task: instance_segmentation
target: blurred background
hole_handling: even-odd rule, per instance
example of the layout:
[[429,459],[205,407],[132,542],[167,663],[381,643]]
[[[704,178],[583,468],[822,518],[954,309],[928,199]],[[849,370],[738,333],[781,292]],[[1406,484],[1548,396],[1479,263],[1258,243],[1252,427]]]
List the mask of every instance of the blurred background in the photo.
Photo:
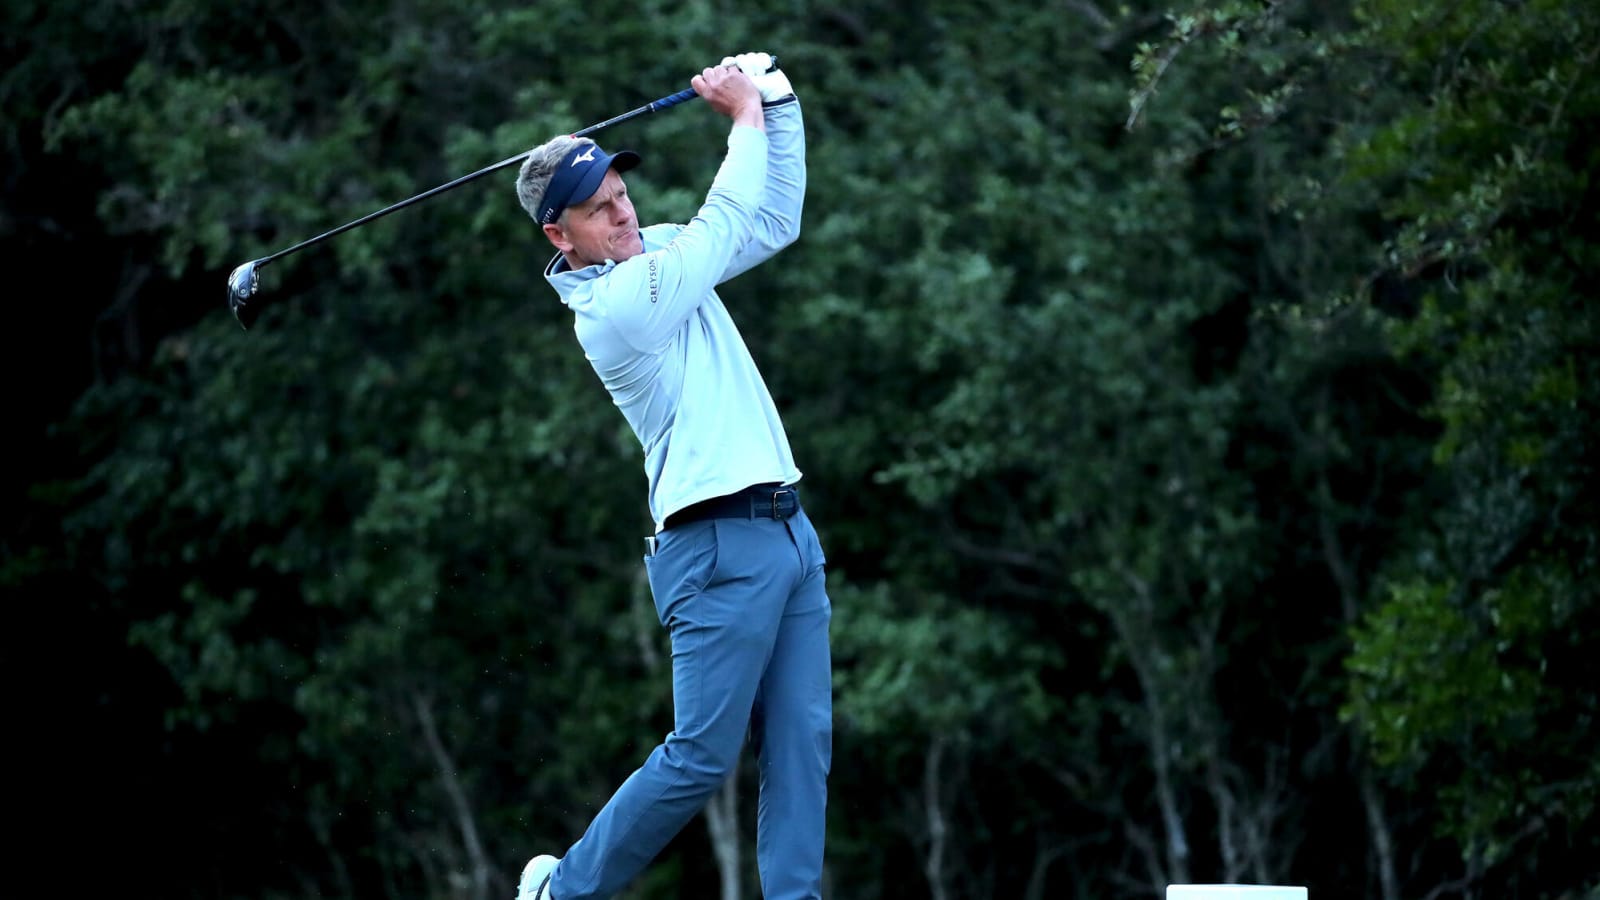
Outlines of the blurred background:
[[[1596,421],[1600,10],[1576,0],[1063,0],[1059,2],[613,2],[3,0],[3,357],[13,397],[0,526],[19,872],[51,895],[137,892],[176,898],[508,898],[529,855],[562,851],[670,726],[669,660],[638,561],[649,524],[639,448],[588,367],[541,269],[553,252],[514,199],[514,168],[372,223],[261,270],[266,312],[248,333],[227,313],[224,284],[233,267],[685,86],[699,68],[746,49],[778,53],[806,111],[810,184],[801,242],[722,289],[783,412],[830,562],[837,715],[826,893],[837,900],[1159,898],[1169,882],[1306,884],[1313,899],[1582,898],[1600,892]],[[755,898],[753,768],[748,765],[625,896],[631,900]],[[645,155],[629,186],[643,221],[687,221],[722,157],[726,120],[693,103],[613,128],[600,141]]]

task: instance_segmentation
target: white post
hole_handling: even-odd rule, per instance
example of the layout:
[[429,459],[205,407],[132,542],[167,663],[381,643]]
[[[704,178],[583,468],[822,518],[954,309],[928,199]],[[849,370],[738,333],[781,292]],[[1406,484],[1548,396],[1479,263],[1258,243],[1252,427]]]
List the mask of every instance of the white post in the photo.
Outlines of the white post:
[[1222,884],[1218,885],[1168,885],[1166,900],[1308,900],[1307,888],[1300,886],[1286,886]]

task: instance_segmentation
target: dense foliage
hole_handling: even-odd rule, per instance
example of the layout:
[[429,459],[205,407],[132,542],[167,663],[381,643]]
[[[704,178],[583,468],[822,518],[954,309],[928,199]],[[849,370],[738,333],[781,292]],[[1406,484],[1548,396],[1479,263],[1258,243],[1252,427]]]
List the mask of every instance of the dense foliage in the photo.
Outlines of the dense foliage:
[[[698,68],[747,48],[778,52],[805,105],[811,180],[802,241],[723,290],[784,413],[830,562],[838,704],[827,891],[840,900],[1158,897],[1169,882],[1303,883],[1313,896],[1563,898],[1600,892],[1600,617],[1596,453],[1600,257],[1600,11],[1573,0],[962,3],[380,3],[5,2],[6,262],[64,286],[16,320],[17,353],[50,346],[44,401],[26,408],[30,462],[7,486],[0,583],[41,633],[69,632],[80,661],[66,671],[46,640],[11,656],[69,712],[64,740],[112,739],[118,755],[76,774],[116,841],[111,860],[166,897],[506,897],[529,854],[560,851],[670,724],[669,664],[637,559],[648,524],[638,448],[586,365],[541,268],[551,253],[501,177],[467,186],[262,269],[269,311],[244,333],[221,304],[228,269],[539,143],[682,88]],[[727,123],[694,103],[599,136],[647,158],[628,179],[642,218],[685,221],[710,183]],[[715,823],[688,828],[628,897],[702,897],[723,888]],[[753,770],[737,793],[744,895],[753,895]]]

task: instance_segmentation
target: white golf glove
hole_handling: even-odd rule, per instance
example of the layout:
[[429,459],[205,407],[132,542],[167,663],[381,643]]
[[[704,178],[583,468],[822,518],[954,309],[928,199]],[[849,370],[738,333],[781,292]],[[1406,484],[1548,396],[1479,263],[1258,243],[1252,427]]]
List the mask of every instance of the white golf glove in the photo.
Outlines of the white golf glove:
[[736,66],[749,77],[758,89],[764,105],[770,105],[778,101],[794,96],[794,91],[785,73],[780,69],[774,69],[771,55],[764,52],[748,52],[734,56],[726,57],[721,61],[721,66]]

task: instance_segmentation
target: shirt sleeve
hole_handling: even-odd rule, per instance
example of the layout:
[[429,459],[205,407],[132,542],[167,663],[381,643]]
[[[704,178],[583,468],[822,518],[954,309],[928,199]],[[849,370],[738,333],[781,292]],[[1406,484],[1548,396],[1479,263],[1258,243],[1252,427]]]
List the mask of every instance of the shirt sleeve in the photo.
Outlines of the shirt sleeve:
[[658,352],[713,290],[738,250],[751,242],[768,173],[768,136],[760,129],[738,125],[730,130],[726,155],[706,199],[695,216],[665,247],[635,256],[615,266],[595,287],[594,300],[625,343],[640,352]]
[[768,259],[797,239],[800,233],[806,181],[805,140],[801,108],[797,98],[791,98],[764,110],[766,130],[769,139],[768,171],[752,237],[740,247],[724,271],[718,283],[727,281]]

